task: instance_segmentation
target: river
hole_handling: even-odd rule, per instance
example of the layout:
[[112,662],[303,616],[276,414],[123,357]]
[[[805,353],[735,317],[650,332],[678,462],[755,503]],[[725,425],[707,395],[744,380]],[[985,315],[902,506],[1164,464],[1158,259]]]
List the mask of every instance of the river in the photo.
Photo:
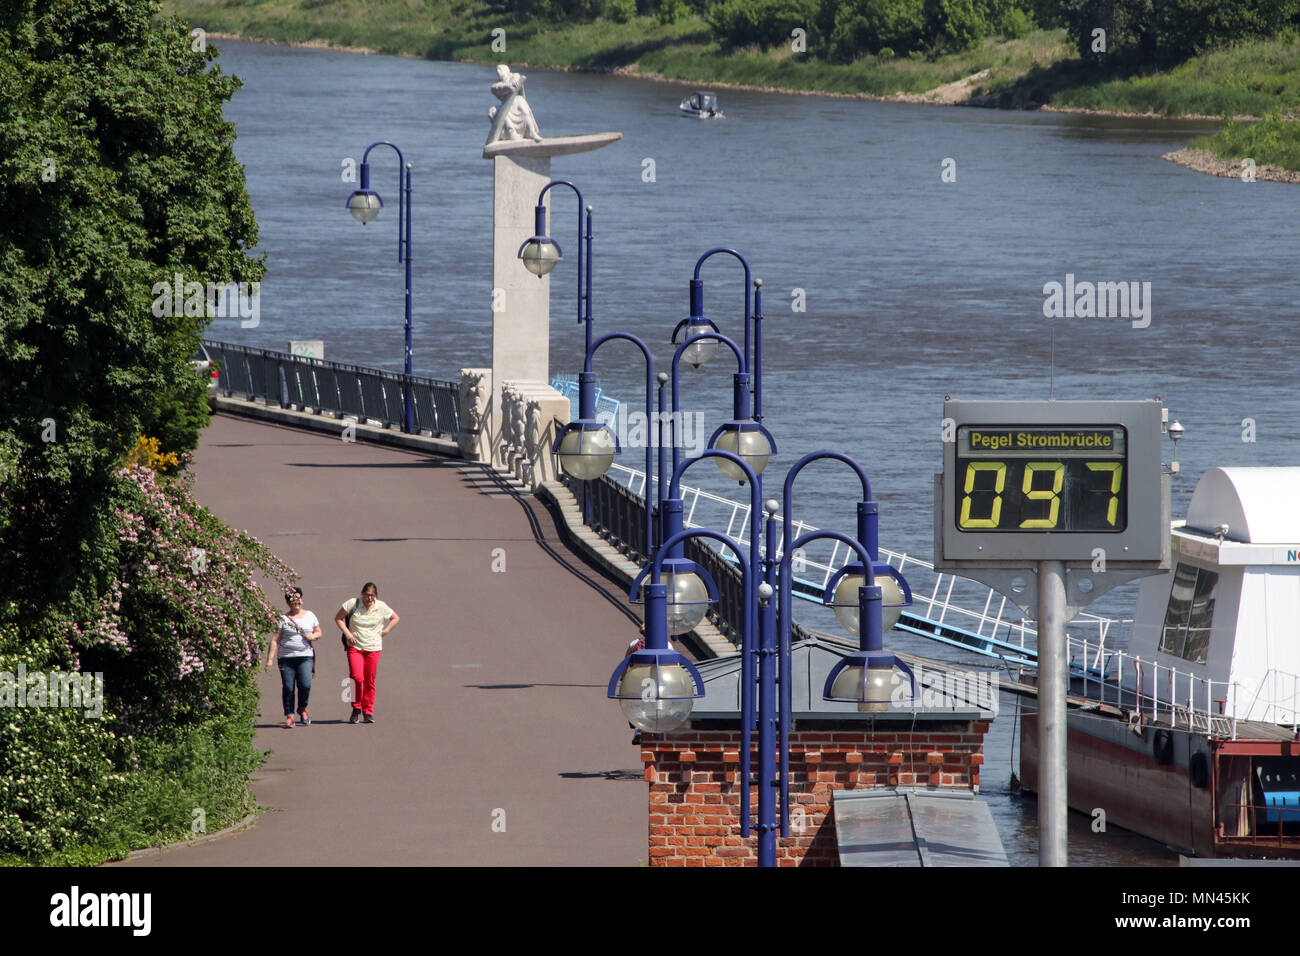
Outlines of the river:
[[[593,311],[600,331],[630,331],[657,343],[660,364],[671,358],[667,335],[688,309],[687,283],[698,254],[717,244],[741,249],[764,284],[764,414],[781,450],[768,474],[821,447],[841,449],[865,463],[881,506],[881,545],[929,558],[933,549],[931,477],[940,467],[942,398],[1162,399],[1185,427],[1172,513],[1183,517],[1196,478],[1209,466],[1296,464],[1300,401],[1293,386],[1300,279],[1294,264],[1300,189],[1203,176],[1159,159],[1214,124],[954,108],[723,90],[724,122],[683,121],[676,109],[686,87],[620,77],[525,70],[529,100],[544,135],[622,130],[625,139],[602,151],[554,160],[553,176],[575,180],[596,210]],[[228,106],[268,264],[257,329],[218,320],[211,338],[282,350],[290,339],[324,339],[328,358],[401,369],[403,273],[396,259],[396,158],[376,151],[372,185],[386,197],[386,214],[363,231],[346,212],[342,166],[375,140],[393,140],[413,165],[415,372],[454,379],[462,367],[490,365],[492,166],[480,158],[495,72],[483,66],[222,41],[219,65],[246,83]],[[1013,865],[1037,860],[1035,803],[1009,794],[1016,701],[1004,692],[981,782]],[[1079,281],[1150,282],[1150,326],[1119,318],[1044,318],[1044,283]],[[1163,847],[1114,827],[1094,834],[1088,817],[1071,813],[1070,854],[1075,865],[1170,865],[1177,858]],[[800,476],[795,517],[851,532],[857,488],[843,473],[822,465]],[[582,366],[571,251],[552,277],[551,373],[574,373]],[[705,266],[705,311],[734,338],[741,336],[741,269],[727,256]],[[712,424],[730,417],[730,373],[717,361],[685,375],[682,405]],[[603,389],[637,403],[645,374],[634,352],[610,348],[597,357]],[[575,201],[567,191],[554,191],[552,233],[567,251],[577,239]],[[988,663],[894,631],[889,646],[984,668]],[[1113,591],[1097,608],[1130,616],[1135,585]],[[701,466],[690,481],[730,497],[736,488]],[[834,631],[834,617],[811,604],[797,609],[801,622]]]

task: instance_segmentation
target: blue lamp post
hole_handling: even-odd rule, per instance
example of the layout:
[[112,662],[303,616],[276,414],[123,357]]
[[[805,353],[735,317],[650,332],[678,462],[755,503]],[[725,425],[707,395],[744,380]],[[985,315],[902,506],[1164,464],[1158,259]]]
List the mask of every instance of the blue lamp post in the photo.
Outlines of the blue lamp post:
[[367,146],[360,167],[360,187],[349,196],[346,206],[356,220],[364,225],[376,218],[383,205],[380,195],[370,188],[370,169],[368,161],[369,152],[377,146],[389,146],[397,153],[399,164],[399,187],[398,261],[405,264],[405,357],[404,368],[407,379],[403,384],[404,420],[404,432],[414,433],[414,413],[409,379],[412,374],[412,270],[411,247],[411,164],[405,162],[399,148],[387,141],[378,141]]
[[[746,258],[736,250],[726,247],[716,247],[699,256],[690,283],[690,314],[674,327],[672,338],[673,343],[684,333],[684,358],[697,368],[715,354],[717,345],[709,333],[717,333],[718,327],[703,312],[703,280],[699,277],[704,263],[714,255],[727,254],[738,260],[744,269],[744,347],[739,370],[733,377],[733,418],[718,428],[710,438],[709,446],[736,453],[746,460],[760,478],[771,453],[777,450],[772,436],[762,424],[761,280],[753,280],[754,304],[752,313],[750,300],[751,270]],[[741,472],[727,460],[719,459],[718,466],[724,475],[736,481],[743,481]],[[674,429],[680,411],[677,402],[675,364],[673,413]],[[674,468],[677,463],[677,441],[674,433]]]
[[578,280],[577,319],[579,324],[586,324],[585,348],[588,354],[592,348],[591,279],[592,216],[593,208],[589,205],[585,206],[585,237],[586,253],[584,270],[583,239],[584,209],[582,193],[571,181],[552,180],[540,191],[535,211],[535,234],[521,245],[518,255],[528,270],[540,278],[550,273],[563,257],[560,245],[547,232],[546,208],[544,202],[547,192],[554,187],[562,185],[571,188],[578,197],[578,233],[579,237],[577,271]]
[[[759,790],[758,865],[775,867],[776,835],[789,836],[789,735],[792,714],[790,644],[793,621],[792,552],[817,539],[836,540],[854,550],[862,567],[871,566],[880,577],[898,581],[910,604],[910,591],[900,573],[876,560],[877,508],[864,470],[850,457],[834,452],[818,452],[805,456],[788,472],[784,488],[785,536],[789,542],[792,529],[790,510],[794,478],[809,462],[825,458],[843,461],[855,470],[863,486],[863,499],[858,508],[858,539],[832,531],[809,532],[790,543],[780,561],[779,625],[764,627],[773,592],[776,500],[766,502],[766,557],[760,555],[756,534],[751,537],[748,557],[735,540],[710,529],[682,530],[681,474],[702,457],[725,458],[745,474],[751,489],[751,514],[759,513],[758,477],[746,461],[731,452],[711,448],[675,468],[664,508],[663,546],[645,573],[651,578],[647,586],[647,635],[666,632],[667,589],[659,584],[660,572],[686,539],[695,536],[716,539],[736,554],[744,582],[744,617],[741,652],[741,714],[740,779],[747,783],[740,805],[741,834],[747,838],[751,828],[749,799],[752,729],[757,723],[759,734]],[[883,587],[875,583],[857,589],[859,619],[866,621],[859,651],[835,665],[822,693],[825,699],[857,701],[860,709],[884,710],[891,700],[893,667],[906,672],[914,697],[915,683],[908,665],[883,649]],[[637,681],[628,676],[635,653],[617,669],[609,684],[609,697],[619,699],[632,722],[646,731],[662,733],[673,729],[690,717],[689,701],[703,695],[698,681],[687,695],[683,682],[666,681],[656,703],[641,696],[637,705],[649,717],[639,723],[627,706],[636,691],[653,694],[659,686],[637,670]],[[663,650],[650,654],[648,641],[643,666],[662,660]],[[717,333],[708,333],[734,348],[734,343]],[[835,584],[826,590],[825,601],[831,602]],[[630,594],[635,601],[639,577]]]

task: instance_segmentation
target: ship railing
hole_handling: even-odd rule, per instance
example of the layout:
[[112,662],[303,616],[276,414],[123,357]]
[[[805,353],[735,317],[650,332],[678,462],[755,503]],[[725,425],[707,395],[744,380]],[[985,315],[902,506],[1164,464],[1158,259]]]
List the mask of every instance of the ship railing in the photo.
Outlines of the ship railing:
[[[1249,814],[1249,834],[1219,835],[1218,842],[1233,844],[1248,843],[1253,846],[1268,846],[1275,845],[1280,848],[1286,846],[1288,842],[1294,844],[1300,841],[1294,828],[1290,833],[1286,832],[1287,825],[1300,823],[1300,807],[1291,807],[1280,805],[1263,805],[1252,803],[1226,803],[1222,805],[1227,812],[1224,818],[1228,818],[1235,809],[1238,820],[1243,810]],[[1263,825],[1270,828],[1276,826],[1276,833],[1260,833],[1259,817],[1261,813],[1266,817]],[[1267,819],[1275,815],[1276,819]]]
[[[913,605],[909,612],[939,627],[947,626],[1011,647],[1017,640],[1020,648],[1030,659],[1036,654],[1036,623],[1025,619],[1007,598],[987,587],[960,576],[935,571],[932,563],[911,555],[881,547],[878,557],[904,573],[912,589]],[[681,485],[684,527],[691,528],[706,526],[721,530],[744,545],[751,531],[750,502],[730,499],[697,487]],[[793,561],[796,595],[813,600],[842,566],[855,558],[850,549],[840,542],[816,541]],[[1095,656],[1108,644],[1123,643],[1131,622],[1082,612],[1071,623],[1071,627],[1090,633]],[[612,465],[608,476],[644,498],[646,494],[646,473],[635,468],[617,463]],[[805,521],[793,520],[791,526],[796,537],[818,529]],[[783,554],[784,538],[779,537],[777,555]]]
[[1175,666],[1118,651],[1106,651],[1084,639],[1069,638],[1072,677],[1082,677],[1081,697],[1129,711],[1137,719],[1154,723],[1163,721],[1211,736],[1236,740],[1239,718],[1290,726],[1293,734],[1300,730],[1300,676],[1274,668],[1267,671],[1248,698],[1240,682],[1216,681]]

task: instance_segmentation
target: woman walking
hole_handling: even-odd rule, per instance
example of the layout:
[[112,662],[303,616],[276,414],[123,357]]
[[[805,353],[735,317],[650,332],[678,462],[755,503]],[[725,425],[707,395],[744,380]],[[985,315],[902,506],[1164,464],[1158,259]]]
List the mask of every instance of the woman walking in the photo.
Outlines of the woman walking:
[[400,618],[390,607],[378,599],[377,585],[369,581],[363,586],[360,599],[352,598],[344,602],[334,618],[342,633],[355,691],[349,723],[374,723],[374,708],[377,671],[382,649],[382,638],[396,626]]
[[269,671],[273,660],[278,660],[282,681],[282,695],[286,729],[294,728],[295,713],[303,725],[310,725],[308,706],[314,662],[314,650],[311,644],[323,635],[318,620],[312,612],[302,607],[302,588],[294,586],[286,588],[285,596],[288,612],[280,618],[279,627],[272,637],[265,664]]

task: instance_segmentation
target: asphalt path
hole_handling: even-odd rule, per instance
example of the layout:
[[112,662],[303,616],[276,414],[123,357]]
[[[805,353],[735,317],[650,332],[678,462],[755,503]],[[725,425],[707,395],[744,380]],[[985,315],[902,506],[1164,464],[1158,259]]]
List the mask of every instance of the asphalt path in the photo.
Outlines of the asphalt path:
[[[252,782],[261,812],[255,825],[239,834],[130,861],[131,866],[392,865],[640,865],[646,861],[646,786],[628,725],[604,692],[608,676],[637,632],[624,597],[560,543],[554,522],[535,498],[520,496],[480,466],[219,414],[205,431],[195,462],[197,499],[228,523],[262,540],[301,575],[305,607],[321,618],[323,631],[310,705],[312,726],[285,730],[278,670],[261,674],[262,708],[255,745],[271,754]],[[370,579],[402,621],[384,641],[373,725],[345,723],[351,707],[341,699],[348,670],[332,615]],[[284,605],[278,585],[263,583],[276,608]]]

